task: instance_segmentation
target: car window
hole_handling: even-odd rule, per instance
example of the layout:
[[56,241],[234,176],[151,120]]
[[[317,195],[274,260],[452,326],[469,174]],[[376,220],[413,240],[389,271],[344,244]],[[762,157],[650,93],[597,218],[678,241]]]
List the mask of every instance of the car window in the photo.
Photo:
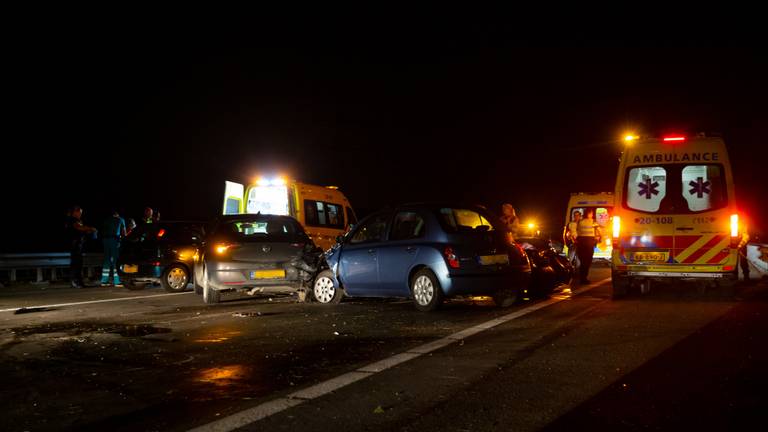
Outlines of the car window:
[[667,171],[664,167],[656,166],[650,166],[648,167],[642,167],[632,168],[628,171],[627,180],[627,193],[625,199],[626,205],[631,209],[647,212],[658,212],[662,201],[665,198],[667,189]]
[[383,214],[374,216],[358,227],[350,240],[351,244],[367,243],[372,242],[378,242],[383,241],[386,229],[386,215]]
[[304,235],[304,231],[296,222],[290,219],[278,218],[274,219],[248,220],[242,220],[228,221],[219,225],[214,235],[243,242],[278,242],[299,241]]
[[441,208],[439,211],[440,222],[444,229],[449,232],[482,232],[493,231],[494,227],[488,219],[478,211],[470,209],[454,208]]
[[391,240],[398,240],[415,239],[423,237],[425,232],[425,224],[423,219],[417,212],[399,212],[394,219],[392,229],[389,238]]
[[694,212],[711,210],[723,207],[726,203],[724,181],[720,166],[716,165],[688,165],[683,168],[681,174],[682,184],[682,193],[689,210]]

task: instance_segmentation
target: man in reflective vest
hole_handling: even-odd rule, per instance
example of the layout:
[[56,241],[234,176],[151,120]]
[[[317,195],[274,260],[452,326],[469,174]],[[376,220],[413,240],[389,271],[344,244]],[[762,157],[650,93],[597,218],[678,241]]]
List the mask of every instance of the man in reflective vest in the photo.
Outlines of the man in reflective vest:
[[580,272],[580,283],[586,284],[590,283],[588,277],[593,257],[595,245],[597,244],[597,239],[600,235],[599,227],[595,222],[593,218],[594,210],[586,210],[586,217],[580,220],[577,224],[577,234],[576,243],[577,253],[580,263],[579,274]]

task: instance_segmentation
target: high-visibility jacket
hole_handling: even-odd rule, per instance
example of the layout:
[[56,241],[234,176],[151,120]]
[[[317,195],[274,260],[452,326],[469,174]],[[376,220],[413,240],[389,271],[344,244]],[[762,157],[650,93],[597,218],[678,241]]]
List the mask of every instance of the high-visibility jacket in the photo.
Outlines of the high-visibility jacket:
[[577,229],[577,237],[596,237],[596,231],[595,224],[593,219],[588,219],[584,218],[586,219],[582,219],[578,222]]

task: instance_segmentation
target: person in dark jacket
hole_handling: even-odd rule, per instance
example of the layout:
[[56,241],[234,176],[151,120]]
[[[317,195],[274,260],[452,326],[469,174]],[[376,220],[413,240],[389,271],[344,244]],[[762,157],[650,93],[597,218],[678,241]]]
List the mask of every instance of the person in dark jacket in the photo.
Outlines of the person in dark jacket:
[[70,276],[72,287],[77,288],[83,288],[85,285],[82,278],[83,264],[83,247],[86,239],[86,235],[98,232],[95,228],[83,225],[82,219],[82,208],[79,206],[73,206],[69,211],[65,222],[65,226],[70,254]]
[[113,283],[115,287],[122,287],[118,273],[117,265],[120,240],[126,237],[126,225],[124,219],[120,217],[117,211],[114,211],[112,215],[105,220],[103,225],[102,236],[104,259],[102,269],[101,286],[109,286],[110,272],[113,276]]

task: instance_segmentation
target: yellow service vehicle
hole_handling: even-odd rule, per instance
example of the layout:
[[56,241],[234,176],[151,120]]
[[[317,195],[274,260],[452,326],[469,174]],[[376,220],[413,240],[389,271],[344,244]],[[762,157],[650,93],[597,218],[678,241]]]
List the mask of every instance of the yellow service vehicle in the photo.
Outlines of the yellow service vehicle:
[[298,220],[315,244],[326,250],[336,243],[337,236],[344,234],[351,224],[355,224],[357,220],[348,200],[337,187],[312,185],[282,178],[271,179],[261,178],[246,187],[242,184],[226,181],[225,188],[223,214],[259,213],[291,216]]
[[[567,229],[569,222],[573,221],[575,211],[579,211],[583,218],[588,210],[594,211],[594,221],[599,227],[602,235],[599,242],[596,244],[593,257],[597,259],[610,260],[612,253],[612,240],[609,232],[611,219],[613,214],[614,202],[614,197],[613,192],[604,192],[590,193],[579,192],[575,193],[571,193],[567,209],[564,227]],[[566,256],[568,255],[568,248],[565,244],[563,251]]]
[[741,235],[736,203],[732,171],[725,144],[721,138],[699,136],[695,137],[670,136],[659,139],[655,138],[629,140],[622,155],[615,188],[616,205],[612,225],[613,248],[612,261],[613,298],[625,296],[629,289],[638,286],[644,290],[649,289],[652,280],[674,278],[713,282],[730,287],[737,278],[737,248]]

